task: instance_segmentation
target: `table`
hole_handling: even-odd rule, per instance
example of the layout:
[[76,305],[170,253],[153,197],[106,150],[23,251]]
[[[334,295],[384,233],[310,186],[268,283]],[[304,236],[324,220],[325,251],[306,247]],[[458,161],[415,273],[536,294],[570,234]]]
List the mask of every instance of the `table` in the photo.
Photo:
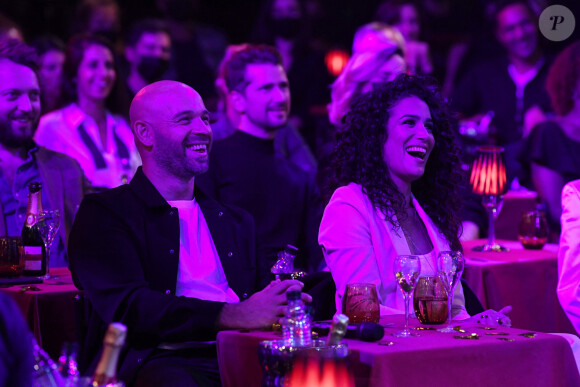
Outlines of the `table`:
[[[356,386],[466,386],[470,387],[485,386],[580,386],[580,379],[570,346],[565,338],[554,335],[539,333],[532,339],[519,335],[528,331],[508,328],[494,330],[483,330],[481,326],[463,327],[468,333],[441,333],[434,331],[419,331],[421,337],[411,338],[397,338],[389,335],[403,328],[404,319],[402,315],[381,317],[381,323],[391,325],[386,327],[384,340],[391,341],[395,344],[388,346],[346,339],[350,353],[348,361],[349,372],[353,372]],[[257,354],[258,344],[261,340],[281,339],[274,332],[253,331],[249,332],[231,331],[221,331],[217,338],[218,357],[222,382],[225,387],[260,386],[262,373]],[[453,337],[474,332],[481,336],[476,340],[460,340]],[[419,325],[417,319],[409,319],[412,327]],[[485,335],[492,332],[508,333],[508,335]],[[504,341],[499,338],[513,339],[513,341]]]
[[44,348],[53,359],[58,359],[63,342],[72,342],[76,340],[74,298],[80,292],[72,283],[70,271],[66,268],[54,268],[49,271],[58,278],[55,280],[51,280],[46,283],[29,285],[41,289],[37,291],[31,290],[22,291],[24,285],[17,285],[5,288],[0,288],[0,290],[11,295],[21,310],[39,345]]
[[486,240],[480,240],[463,242],[464,252],[466,262],[463,277],[474,292],[478,297],[485,309],[499,310],[505,306],[512,305],[513,309],[510,315],[514,327],[544,332],[553,332],[576,333],[562,309],[557,298],[556,288],[558,279],[557,258],[557,245],[547,245],[541,250],[525,250],[519,242],[502,240],[497,242],[511,250],[507,252],[476,252],[471,250],[475,246],[485,244]]

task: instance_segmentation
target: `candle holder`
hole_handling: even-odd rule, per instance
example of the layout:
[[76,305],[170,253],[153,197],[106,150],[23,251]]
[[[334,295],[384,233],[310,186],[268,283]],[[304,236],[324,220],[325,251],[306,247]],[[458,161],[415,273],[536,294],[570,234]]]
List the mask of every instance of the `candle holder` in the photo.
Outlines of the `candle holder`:
[[482,196],[482,203],[488,214],[489,223],[488,228],[488,243],[484,245],[473,248],[474,251],[489,251],[504,252],[509,250],[495,242],[495,222],[503,204],[503,196],[507,191],[507,181],[505,168],[504,149],[500,147],[492,146],[482,146],[477,149],[476,156],[472,166],[470,179],[470,183],[473,192]]

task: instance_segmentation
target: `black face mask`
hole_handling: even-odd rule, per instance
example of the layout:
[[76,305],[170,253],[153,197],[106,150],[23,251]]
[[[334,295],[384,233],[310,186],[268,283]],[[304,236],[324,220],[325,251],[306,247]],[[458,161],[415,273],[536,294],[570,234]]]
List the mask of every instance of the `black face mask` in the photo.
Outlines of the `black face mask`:
[[143,56],[140,60],[137,66],[137,70],[143,79],[151,83],[152,82],[159,81],[163,75],[169,68],[169,60],[153,56]]
[[301,23],[299,19],[295,18],[282,18],[278,19],[272,19],[271,22],[272,30],[274,35],[287,39],[292,39],[296,37],[300,31]]

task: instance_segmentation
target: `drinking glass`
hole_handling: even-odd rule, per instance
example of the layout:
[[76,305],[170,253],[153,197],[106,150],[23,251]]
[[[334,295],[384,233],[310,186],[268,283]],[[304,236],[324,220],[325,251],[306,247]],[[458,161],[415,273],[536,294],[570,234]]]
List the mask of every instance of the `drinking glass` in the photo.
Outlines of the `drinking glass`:
[[524,212],[520,221],[518,237],[524,248],[529,249],[534,249],[538,250],[543,248],[543,246],[548,242],[549,230],[547,220],[545,215],[542,211],[536,210]]
[[24,268],[23,249],[21,237],[0,237],[0,277],[15,277],[20,275]]
[[49,275],[50,252],[50,248],[58,231],[60,223],[60,215],[58,210],[46,210],[41,212],[41,220],[37,223],[42,238],[45,246],[46,254],[46,274],[42,278],[46,280],[53,279],[57,277]]
[[349,322],[352,323],[373,322],[378,323],[380,318],[380,310],[377,291],[375,284],[363,283],[354,283],[352,284],[347,284],[345,290],[342,307],[343,313],[349,318]]
[[447,321],[448,313],[448,295],[444,284],[439,276],[423,276],[418,278],[418,283],[414,291],[413,302],[414,311],[419,321],[423,324],[442,324]]
[[443,251],[438,254],[437,263],[438,274],[442,281],[446,289],[448,296],[448,323],[447,327],[437,330],[441,332],[453,332],[453,328],[451,322],[451,313],[454,290],[461,277],[464,267],[464,261],[463,254],[458,251]]
[[404,330],[393,334],[393,336],[400,337],[405,337],[418,336],[418,334],[410,331],[408,326],[409,310],[409,302],[411,293],[416,285],[421,269],[420,257],[416,255],[398,255],[394,262],[393,269],[397,282],[403,293],[405,304],[405,326]]

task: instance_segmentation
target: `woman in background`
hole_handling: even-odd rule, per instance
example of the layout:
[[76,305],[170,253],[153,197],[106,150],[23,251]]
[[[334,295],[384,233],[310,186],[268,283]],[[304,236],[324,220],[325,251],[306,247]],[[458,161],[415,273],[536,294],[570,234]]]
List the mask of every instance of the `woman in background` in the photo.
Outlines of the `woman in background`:
[[562,212],[560,196],[564,185],[573,180],[580,179],[580,40],[573,43],[560,53],[552,64],[547,77],[546,86],[556,116],[552,119],[541,123],[535,126],[526,140],[519,158],[527,168],[531,176],[532,183],[540,198],[546,205],[551,230],[558,235],[560,230],[560,216]]
[[64,43],[58,38],[51,36],[43,36],[33,41],[31,45],[36,51],[38,55],[39,75],[42,88],[41,99],[42,115],[59,108],[62,104],[63,69],[66,56]]
[[79,162],[87,177],[96,189],[112,188],[127,182],[133,175],[140,162],[131,131],[123,116],[128,112],[126,100],[120,88],[124,84],[118,79],[113,52],[109,43],[101,37],[84,35],[73,38],[67,46],[64,70],[65,78],[63,91],[68,103],[65,107],[42,116],[34,139],[38,144],[73,157]]

